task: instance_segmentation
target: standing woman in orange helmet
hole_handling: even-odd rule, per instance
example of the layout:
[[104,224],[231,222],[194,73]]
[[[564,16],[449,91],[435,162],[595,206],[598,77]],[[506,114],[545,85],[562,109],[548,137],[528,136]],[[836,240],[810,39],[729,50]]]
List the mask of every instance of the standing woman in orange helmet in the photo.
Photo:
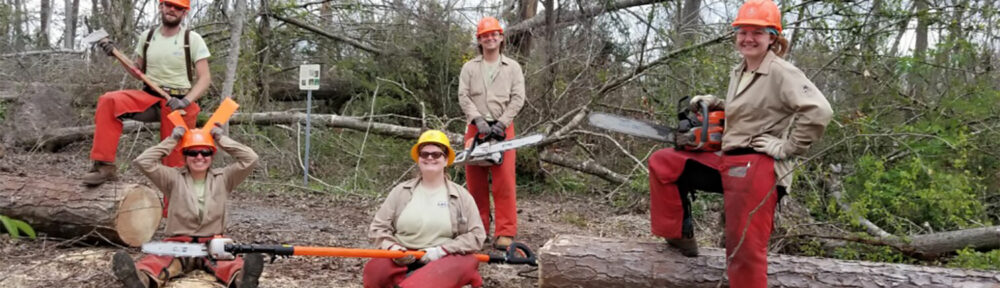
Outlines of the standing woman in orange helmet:
[[[205,243],[217,236],[223,236],[225,225],[225,209],[229,194],[245,179],[250,175],[258,160],[258,155],[250,148],[226,136],[221,128],[215,127],[208,131],[193,129],[189,131],[179,126],[159,144],[148,149],[132,162],[172,203],[169,207],[165,234],[170,236],[163,241],[172,242]],[[112,268],[115,276],[128,288],[151,287],[161,287],[170,279],[197,268],[206,270],[228,287],[245,288],[256,287],[263,268],[263,257],[259,254],[251,254],[231,260],[218,260],[206,258],[183,258],[145,254],[136,264],[125,250],[121,250],[113,256]],[[210,168],[217,145],[237,160],[224,168]],[[168,167],[159,162],[176,148],[181,149],[185,163],[184,167],[178,168]]]
[[724,109],[726,117],[721,153],[665,149],[656,152],[649,158],[652,234],[666,238],[668,243],[687,257],[696,257],[698,253],[690,211],[690,196],[696,190],[723,193],[725,214],[725,235],[729,283],[733,287],[767,287],[767,245],[773,226],[774,211],[778,201],[791,188],[792,172],[796,157],[805,153],[811,145],[819,140],[832,116],[830,104],[812,82],[798,68],[781,58],[788,50],[788,41],[781,36],[780,10],[771,0],[749,0],[740,9],[732,26],[736,29],[735,46],[744,60],[732,70],[725,100],[709,95],[694,96],[689,103],[693,111],[704,102],[713,110]]
[[[465,137],[466,146],[474,139],[513,139],[515,135],[513,121],[525,103],[525,93],[524,76],[520,65],[514,60],[503,55],[504,39],[503,30],[496,18],[486,17],[479,22],[476,35],[480,55],[464,64],[460,74],[458,96],[461,108],[466,116],[468,125]],[[504,151],[500,165],[486,166],[466,165],[467,187],[477,204],[487,235],[490,229],[490,196],[489,177],[492,173],[492,185],[493,201],[496,211],[494,219],[496,225],[494,248],[505,250],[513,241],[517,233],[515,150]]]
[[398,185],[391,190],[370,225],[369,236],[379,249],[406,251],[411,250],[422,250],[427,252],[417,261],[413,255],[395,259],[374,258],[367,262],[363,271],[363,280],[365,288],[417,287],[440,288],[461,287],[465,285],[482,287],[482,279],[478,271],[478,260],[471,254],[481,249],[486,237],[474,200],[464,188],[448,179],[444,170],[454,162],[455,154],[446,135],[440,130],[430,130],[423,133],[411,149],[410,155],[419,168],[419,176]]

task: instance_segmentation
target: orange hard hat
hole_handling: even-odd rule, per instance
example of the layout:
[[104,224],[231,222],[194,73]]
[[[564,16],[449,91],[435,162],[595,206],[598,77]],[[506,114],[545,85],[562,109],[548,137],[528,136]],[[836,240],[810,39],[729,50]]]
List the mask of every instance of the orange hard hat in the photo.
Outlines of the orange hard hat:
[[160,0],[160,4],[165,2],[169,3],[188,9],[190,8],[190,0]]
[[192,147],[208,147],[215,151],[216,149],[214,142],[209,130],[199,129],[195,128],[187,131],[184,135],[181,142],[181,149],[185,150]]
[[503,34],[503,29],[500,25],[498,20],[493,17],[484,17],[478,24],[476,36],[478,37],[484,34],[489,33],[494,31],[498,31]]
[[781,19],[781,13],[775,3],[770,0],[749,0],[740,7],[736,20],[732,24],[733,27],[738,27],[744,25],[750,25],[768,27],[776,28],[778,34],[782,32]]

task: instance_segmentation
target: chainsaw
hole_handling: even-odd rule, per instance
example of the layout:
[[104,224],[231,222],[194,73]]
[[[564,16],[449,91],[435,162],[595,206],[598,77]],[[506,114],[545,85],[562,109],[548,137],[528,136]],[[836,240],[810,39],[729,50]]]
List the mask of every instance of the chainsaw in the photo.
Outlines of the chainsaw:
[[[674,143],[676,148],[688,151],[700,151],[713,152],[721,150],[722,137],[724,130],[724,121],[725,115],[723,110],[710,111],[707,103],[699,102],[702,111],[695,112],[686,109],[686,105],[680,105],[681,109],[678,113],[678,124],[676,128],[672,128],[648,122],[605,113],[597,112],[592,113],[588,116],[588,120],[591,125],[600,128],[633,136],[670,143]],[[680,99],[682,103],[687,101],[687,97]]]
[[[214,260],[234,260],[237,254],[258,253],[272,255],[272,263],[276,256],[311,256],[365,258],[399,258],[412,255],[418,259],[424,255],[425,251],[403,251],[372,249],[366,249],[331,247],[318,247],[283,245],[237,244],[231,238],[213,238],[207,243],[157,242],[150,242],[142,245],[143,253],[165,256],[178,257],[207,257]],[[481,262],[500,264],[511,264],[537,266],[536,254],[526,245],[515,241],[508,248],[505,254],[500,255],[492,254],[473,254]]]
[[474,137],[465,142],[465,148],[457,154],[454,161],[455,165],[462,164],[480,166],[491,166],[503,164],[503,151],[525,147],[539,143],[545,137],[540,134],[535,134],[529,136],[502,141],[504,139],[497,139],[493,134],[484,138]]

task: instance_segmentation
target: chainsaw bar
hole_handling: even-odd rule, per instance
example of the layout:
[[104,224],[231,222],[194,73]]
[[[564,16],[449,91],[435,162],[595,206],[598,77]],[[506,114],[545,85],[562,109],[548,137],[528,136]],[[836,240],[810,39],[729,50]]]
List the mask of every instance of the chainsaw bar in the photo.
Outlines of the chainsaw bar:
[[664,142],[671,143],[675,143],[674,134],[675,130],[668,127],[648,122],[600,112],[594,112],[589,114],[588,119],[590,125],[600,128],[633,136]]
[[487,156],[491,154],[518,148],[528,147],[540,142],[544,139],[544,135],[540,134],[536,134],[528,136],[500,142],[490,143],[484,143],[478,144],[475,148],[470,150],[468,149],[462,150],[456,155],[454,163],[455,165],[464,163],[474,159],[474,158]]
[[169,242],[150,242],[142,244],[142,253],[165,256],[182,257],[203,257],[208,256],[207,246],[205,244],[193,243]]

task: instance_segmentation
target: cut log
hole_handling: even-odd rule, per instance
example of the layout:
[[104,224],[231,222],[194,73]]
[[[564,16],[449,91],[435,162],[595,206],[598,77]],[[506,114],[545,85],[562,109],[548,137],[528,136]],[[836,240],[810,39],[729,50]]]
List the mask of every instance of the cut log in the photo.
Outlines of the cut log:
[[83,186],[79,180],[46,175],[25,176],[0,174],[0,214],[25,221],[31,225],[36,231],[60,238],[72,238],[89,235],[90,237],[135,247],[150,240],[157,229],[162,216],[162,207],[158,195],[153,188],[138,184],[111,182],[92,188]]
[[[715,248],[701,248],[701,256],[693,258],[685,257],[661,241],[649,242],[625,241],[617,239],[568,235],[560,235],[547,242],[539,251],[539,285],[544,287],[717,287],[720,281],[728,288],[725,276],[724,250]],[[768,258],[768,286],[773,287],[959,287],[1000,288],[1000,276],[997,272],[858,261],[852,261],[770,254]]]

